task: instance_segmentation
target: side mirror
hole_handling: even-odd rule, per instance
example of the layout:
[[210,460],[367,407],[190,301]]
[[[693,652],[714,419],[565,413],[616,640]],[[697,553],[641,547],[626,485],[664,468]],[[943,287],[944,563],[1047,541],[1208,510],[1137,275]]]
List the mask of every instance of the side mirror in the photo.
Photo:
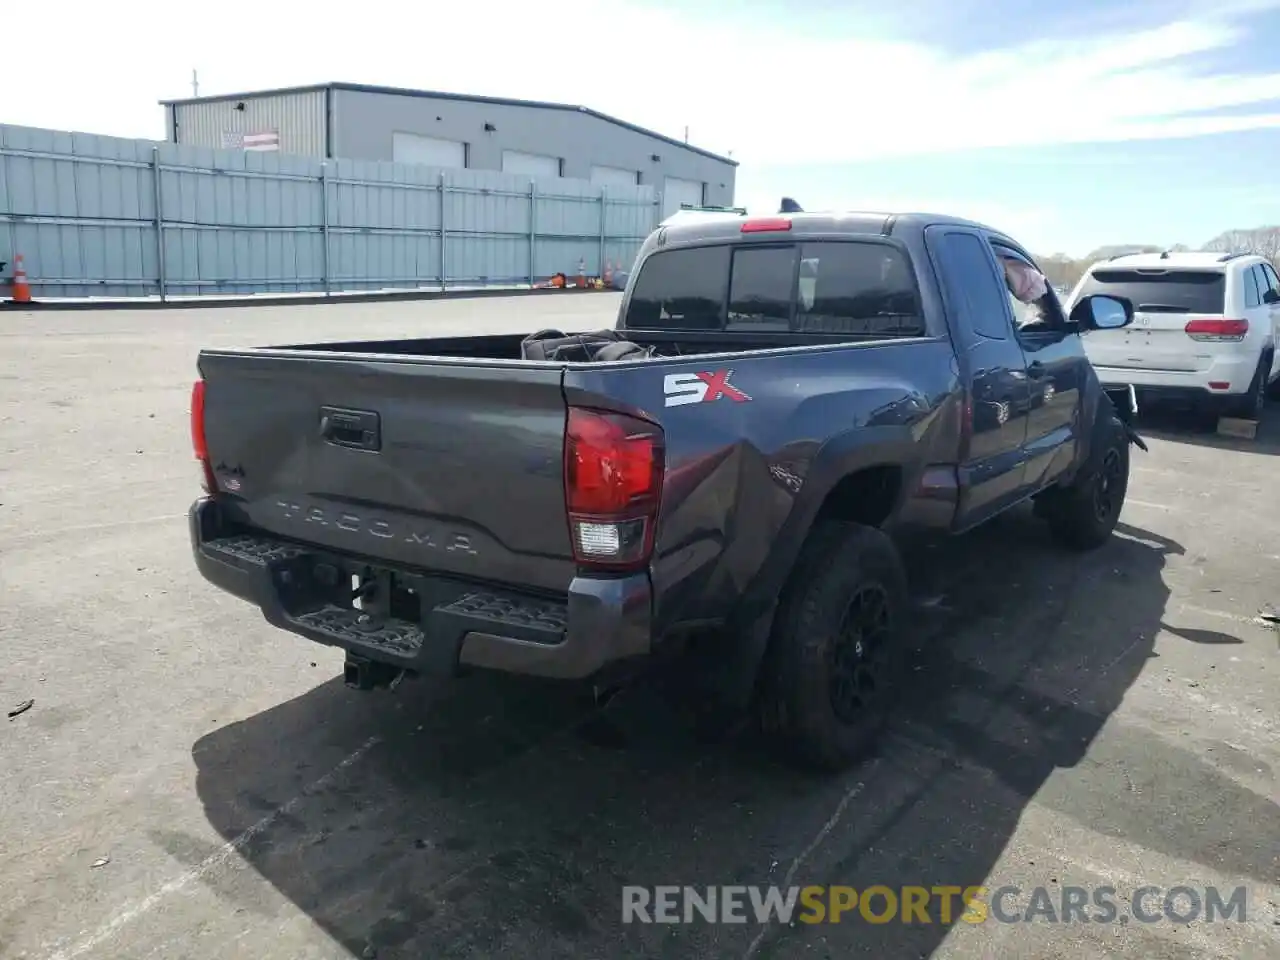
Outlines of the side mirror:
[[1101,295],[1084,297],[1071,310],[1070,321],[1079,331],[1123,328],[1132,323],[1134,318],[1133,303],[1126,298]]
[[1269,289],[1263,293],[1263,302],[1269,305],[1274,305],[1280,303],[1280,293],[1273,289]]

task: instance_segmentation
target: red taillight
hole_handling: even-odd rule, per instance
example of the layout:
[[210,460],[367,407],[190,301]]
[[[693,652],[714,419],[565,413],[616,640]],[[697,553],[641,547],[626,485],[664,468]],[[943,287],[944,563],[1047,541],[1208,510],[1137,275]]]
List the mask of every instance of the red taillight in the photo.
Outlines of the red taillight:
[[200,462],[202,469],[202,487],[210,495],[216,491],[216,482],[210,462],[204,424],[205,392],[205,382],[202,378],[193,383],[191,395],[190,416],[191,437],[195,459]]
[[789,231],[792,227],[792,221],[788,218],[763,218],[748,220],[743,223],[741,229],[741,233]]
[[205,381],[198,380],[193,383],[191,394],[190,415],[190,426],[193,449],[196,459],[201,460],[208,459],[207,445],[204,428],[204,415]]
[[571,407],[568,412],[564,473],[571,538],[575,559],[582,565],[618,569],[641,568],[648,562],[653,546],[654,529],[664,473],[665,452],[662,428],[645,420],[614,413]]
[[1204,341],[1227,340],[1242,340],[1247,333],[1249,328],[1248,319],[1238,319],[1214,317],[1191,320],[1185,325],[1184,332],[1193,339]]

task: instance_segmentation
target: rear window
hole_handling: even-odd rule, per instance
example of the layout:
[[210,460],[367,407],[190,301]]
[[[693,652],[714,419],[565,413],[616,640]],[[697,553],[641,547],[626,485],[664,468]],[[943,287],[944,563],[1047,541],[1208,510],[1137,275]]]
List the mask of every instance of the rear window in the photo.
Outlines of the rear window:
[[[798,293],[796,330],[808,333],[848,334],[886,336],[923,336],[926,332],[914,276],[906,256],[898,248],[883,244],[839,242],[819,242],[802,245],[801,284]],[[811,293],[807,287],[805,273],[813,272]]]
[[1131,300],[1136,309],[1148,312],[1223,314],[1225,298],[1225,276],[1219,271],[1187,270],[1172,270],[1157,272],[1115,269],[1099,269],[1087,278],[1080,292],[1080,296],[1105,294],[1125,297]]
[[634,328],[685,330],[718,329],[722,324],[725,295],[725,284],[730,264],[730,249],[727,245],[660,252],[646,259],[635,283],[626,318],[626,326]]
[[752,246],[736,249],[732,258],[726,330],[760,330],[786,332],[791,329],[791,314],[796,265],[796,250],[795,246],[775,247]]
[[926,333],[914,277],[907,258],[898,248],[880,242],[824,241],[799,244],[702,247],[663,251],[648,258],[640,268],[626,317],[627,327],[675,330],[711,330],[781,332],[866,336],[921,336]]

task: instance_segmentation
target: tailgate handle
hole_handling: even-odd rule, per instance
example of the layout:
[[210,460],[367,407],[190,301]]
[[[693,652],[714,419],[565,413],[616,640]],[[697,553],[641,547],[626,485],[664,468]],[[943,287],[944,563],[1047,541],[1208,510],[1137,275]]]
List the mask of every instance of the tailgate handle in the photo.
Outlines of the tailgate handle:
[[320,435],[326,442],[339,446],[372,451],[380,451],[381,443],[380,418],[376,412],[354,410],[325,406],[320,409]]

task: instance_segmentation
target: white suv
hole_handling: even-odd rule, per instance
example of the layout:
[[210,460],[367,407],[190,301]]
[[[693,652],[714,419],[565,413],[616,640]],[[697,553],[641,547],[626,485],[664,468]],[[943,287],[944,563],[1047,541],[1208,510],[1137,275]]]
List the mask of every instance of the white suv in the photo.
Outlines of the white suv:
[[1105,387],[1134,386],[1140,398],[1188,401],[1222,415],[1260,419],[1268,392],[1275,396],[1280,367],[1280,278],[1270,262],[1255,254],[1167,253],[1131,254],[1092,264],[1067,299],[1067,310],[1084,295],[1103,294],[1126,297],[1135,305],[1134,323],[1121,329],[1091,331],[1082,337],[1089,359]]

